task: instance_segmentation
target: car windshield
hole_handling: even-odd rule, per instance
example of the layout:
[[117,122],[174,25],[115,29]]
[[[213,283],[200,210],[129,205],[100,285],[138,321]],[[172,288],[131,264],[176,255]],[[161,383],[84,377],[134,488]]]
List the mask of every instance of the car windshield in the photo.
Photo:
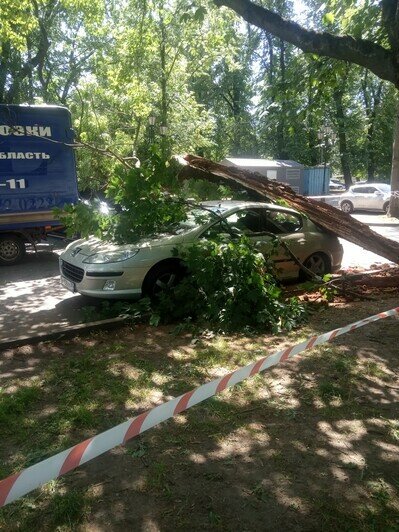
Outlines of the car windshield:
[[378,184],[377,188],[383,192],[386,193],[390,193],[391,191],[391,186],[387,184]]
[[191,230],[202,225],[206,224],[211,221],[217,219],[221,216],[229,209],[220,205],[210,206],[206,205],[206,206],[195,208],[188,212],[187,219],[179,223],[170,233],[177,234],[181,234]]

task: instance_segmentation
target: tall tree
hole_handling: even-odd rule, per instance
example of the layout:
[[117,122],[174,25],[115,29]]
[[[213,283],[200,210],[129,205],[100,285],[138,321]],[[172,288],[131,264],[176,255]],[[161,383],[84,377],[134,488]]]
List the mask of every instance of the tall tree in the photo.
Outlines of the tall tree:
[[[328,32],[321,32],[306,28],[290,20],[285,19],[277,13],[253,3],[249,0],[213,0],[217,6],[225,6],[231,8],[248,22],[257,26],[296,46],[306,52],[342,60],[359,65],[368,69],[382,79],[389,81],[399,90],[399,0],[381,0],[380,9],[374,4],[367,4],[361,9],[353,2],[346,1],[340,8],[352,8],[356,14],[356,23],[352,26],[353,34],[338,35]],[[398,107],[396,122],[392,164],[391,183],[393,193],[390,204],[390,214],[399,218],[399,105]],[[369,33],[370,38],[362,38],[358,36],[362,24],[366,28],[371,26],[374,31]],[[334,20],[334,13],[330,13],[330,19]],[[347,23],[347,28],[351,29],[351,25]]]
[[18,103],[25,102],[32,103],[38,98],[47,103],[66,103],[68,95],[87,67],[88,60],[100,46],[100,36],[104,36],[104,0],[2,0],[0,7],[0,101],[4,103]]

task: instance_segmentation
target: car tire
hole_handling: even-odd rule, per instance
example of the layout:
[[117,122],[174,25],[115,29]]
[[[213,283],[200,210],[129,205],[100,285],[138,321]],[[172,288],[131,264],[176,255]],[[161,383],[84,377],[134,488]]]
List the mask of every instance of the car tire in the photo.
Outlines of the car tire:
[[166,293],[174,288],[183,278],[185,274],[185,270],[181,263],[174,261],[170,261],[154,266],[148,273],[143,283],[142,292],[144,296],[154,300],[158,299],[161,293]]
[[383,206],[383,210],[385,214],[388,214],[389,206],[389,201],[387,201]]
[[[326,274],[331,272],[331,266],[329,258],[323,253],[318,252],[309,256],[303,263],[306,268],[316,275],[322,277]],[[300,275],[300,280],[310,280],[313,278],[308,274],[301,270]]]
[[349,214],[353,212],[354,210],[353,204],[349,201],[347,200],[345,200],[341,202],[340,207],[342,211]]
[[21,262],[24,257],[26,252],[25,245],[24,241],[16,235],[0,235],[0,265],[13,265]]

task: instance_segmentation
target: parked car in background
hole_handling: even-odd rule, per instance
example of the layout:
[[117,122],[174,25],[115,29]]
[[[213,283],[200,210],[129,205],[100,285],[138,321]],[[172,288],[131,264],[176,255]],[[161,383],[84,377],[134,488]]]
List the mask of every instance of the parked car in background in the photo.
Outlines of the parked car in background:
[[388,210],[391,193],[391,189],[390,185],[381,183],[365,183],[351,186],[348,191],[342,194],[339,201],[339,207],[343,212],[350,213],[356,210],[382,211],[387,212]]
[[330,179],[329,188],[329,192],[332,193],[341,193],[346,191],[346,188],[344,184],[340,181],[336,179],[332,178]]
[[[310,270],[319,275],[338,270],[341,265],[343,249],[336,236],[323,230],[296,211],[271,204],[236,201],[222,201],[220,202],[205,202],[203,206],[192,210],[189,214],[188,219],[180,224],[173,232],[144,239],[134,244],[118,245],[103,242],[94,237],[87,240],[78,240],[70,244],[60,256],[60,269],[62,285],[73,292],[78,292],[85,295],[104,298],[136,298],[143,294],[151,296],[176,284],[185,272],[179,258],[173,256],[173,250],[180,245],[186,246],[222,233],[232,236],[244,234],[257,243],[260,251],[270,252],[273,235],[277,235],[289,246],[292,251]],[[282,279],[298,278],[300,271],[298,266],[281,246],[274,258]]]

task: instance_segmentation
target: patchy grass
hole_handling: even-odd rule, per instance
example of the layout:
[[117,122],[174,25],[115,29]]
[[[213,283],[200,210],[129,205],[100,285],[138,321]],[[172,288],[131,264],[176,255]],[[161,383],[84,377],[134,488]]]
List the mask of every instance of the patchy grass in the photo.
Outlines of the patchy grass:
[[57,529],[65,527],[69,529],[73,529],[78,524],[82,521],[86,513],[87,505],[85,494],[81,491],[72,489],[72,490],[66,493],[55,493],[48,510],[51,517],[51,524]]
[[[116,449],[58,480],[53,481],[0,511],[0,529],[29,529],[54,530],[115,529],[145,530],[158,527],[163,530],[195,529],[248,530],[394,530],[399,528],[399,420],[396,406],[399,399],[397,345],[399,333],[395,322],[389,320],[368,326],[372,334],[390,339],[383,349],[359,331],[313,349],[307,354],[230,389],[137,438],[123,448]],[[194,340],[186,331],[171,335],[171,329],[138,327],[61,343],[48,343],[7,352],[2,360],[2,386],[0,394],[0,474],[5,476],[109,428],[139,412],[288,345],[348,323],[346,311],[341,309],[320,311],[305,328],[286,337],[204,336]],[[355,319],[370,315],[369,305],[358,304]]]

